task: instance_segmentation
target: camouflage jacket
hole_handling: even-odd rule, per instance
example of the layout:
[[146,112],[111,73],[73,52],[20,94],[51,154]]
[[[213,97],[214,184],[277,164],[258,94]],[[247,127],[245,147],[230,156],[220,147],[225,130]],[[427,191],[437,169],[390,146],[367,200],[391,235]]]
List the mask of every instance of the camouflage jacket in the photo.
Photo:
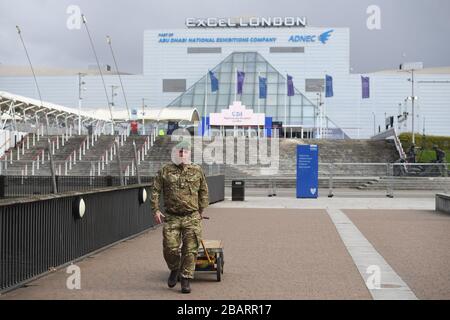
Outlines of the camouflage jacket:
[[162,192],[164,199],[164,205],[166,213],[173,214],[183,215],[197,211],[201,211],[208,206],[209,202],[208,188],[205,176],[200,166],[193,164],[181,166],[171,163],[160,169],[154,180],[151,195],[151,201],[152,213],[160,209],[160,197]]

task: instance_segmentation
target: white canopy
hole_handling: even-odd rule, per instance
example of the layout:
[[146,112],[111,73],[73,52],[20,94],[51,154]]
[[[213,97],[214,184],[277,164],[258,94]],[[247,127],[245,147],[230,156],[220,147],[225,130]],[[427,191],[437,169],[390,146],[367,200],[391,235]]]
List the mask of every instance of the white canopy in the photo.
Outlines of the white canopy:
[[[196,108],[191,108],[169,107],[157,109],[146,107],[144,117],[141,110],[137,111],[137,114],[131,116],[131,120],[143,120],[141,119],[152,121],[184,121],[193,122],[200,121],[200,117]],[[114,121],[128,121],[128,112],[125,110],[112,111],[113,115]],[[108,109],[99,109],[93,112],[98,117],[106,117],[110,116]]]
[[[24,119],[27,117],[33,117],[39,113],[56,118],[60,117],[63,118],[78,118],[79,115],[78,110],[51,103],[47,102],[42,102],[38,100],[10,93],[2,91],[0,91],[0,109],[3,119],[10,118],[14,115],[16,119],[20,118]],[[110,116],[100,116],[90,112],[83,111],[79,113],[82,121],[98,121],[110,122]]]

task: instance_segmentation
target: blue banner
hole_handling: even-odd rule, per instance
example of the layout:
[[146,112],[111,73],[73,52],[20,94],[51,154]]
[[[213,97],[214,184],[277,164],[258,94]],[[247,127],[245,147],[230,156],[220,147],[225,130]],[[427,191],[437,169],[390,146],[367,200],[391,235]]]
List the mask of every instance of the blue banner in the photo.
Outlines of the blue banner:
[[267,137],[272,137],[272,117],[265,117],[265,127],[264,125],[265,135]]
[[266,99],[267,97],[267,78],[263,77],[259,77],[259,98],[262,99]]
[[219,82],[216,76],[215,75],[212,71],[209,71],[209,74],[211,82],[211,92],[215,92],[218,91],[219,86]]
[[200,136],[204,136],[210,129],[210,118],[208,117],[203,117],[202,115],[201,120],[201,122],[198,127],[198,133]]
[[297,198],[318,198],[318,145],[297,145],[297,167],[296,194]]
[[333,97],[334,94],[333,89],[333,78],[331,76],[327,75],[326,76],[326,88],[325,97]]

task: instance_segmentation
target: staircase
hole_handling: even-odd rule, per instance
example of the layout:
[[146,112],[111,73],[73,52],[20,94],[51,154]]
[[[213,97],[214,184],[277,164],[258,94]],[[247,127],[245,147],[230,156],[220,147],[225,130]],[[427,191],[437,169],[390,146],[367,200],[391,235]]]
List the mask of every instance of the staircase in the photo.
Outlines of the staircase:
[[[89,139],[90,145],[85,154],[82,158],[82,161],[78,161],[67,174],[77,176],[89,176],[93,167],[95,167],[95,172],[98,176],[98,163],[101,159],[102,155],[104,155],[106,150],[110,150],[110,148],[114,142],[115,137],[110,135],[101,135],[97,137],[97,141],[94,141],[94,146],[92,146],[92,142],[91,138]],[[101,170],[101,174],[106,174],[105,170]]]

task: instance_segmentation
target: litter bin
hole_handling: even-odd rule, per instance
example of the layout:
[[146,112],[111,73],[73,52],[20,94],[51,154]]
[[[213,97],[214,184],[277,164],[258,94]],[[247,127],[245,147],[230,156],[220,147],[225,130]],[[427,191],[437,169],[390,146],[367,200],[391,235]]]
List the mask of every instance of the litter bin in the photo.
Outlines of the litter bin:
[[232,180],[232,201],[244,201],[245,199],[245,182],[242,180]]

